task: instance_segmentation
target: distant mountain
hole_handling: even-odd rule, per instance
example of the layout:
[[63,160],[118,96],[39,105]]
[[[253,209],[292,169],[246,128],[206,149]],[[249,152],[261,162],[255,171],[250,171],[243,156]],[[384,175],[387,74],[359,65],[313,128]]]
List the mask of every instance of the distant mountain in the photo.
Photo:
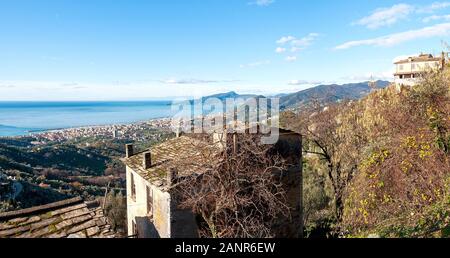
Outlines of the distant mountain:
[[[369,81],[365,82],[345,84],[341,85],[336,84],[328,85],[321,85],[311,88],[294,93],[287,94],[285,93],[278,94],[274,96],[280,98],[281,109],[301,107],[304,106],[314,99],[323,102],[334,102],[346,99],[359,99],[370,93],[371,89],[369,86]],[[222,93],[206,96],[201,99],[203,102],[207,99],[212,98],[216,98],[224,102],[228,98],[241,98],[245,99],[250,98],[265,98],[261,95],[249,94],[239,94],[231,90],[230,92]],[[390,83],[389,81],[384,81],[380,80],[376,82],[377,88],[386,88]],[[199,101],[200,99],[194,100]]]
[[221,100],[225,100],[227,98],[236,98],[240,95],[233,91],[231,91],[229,92],[216,94],[204,97],[203,98],[204,100],[210,98],[217,98]]
[[[281,96],[280,101],[281,109],[288,108],[301,107],[309,103],[311,100],[315,99],[322,102],[334,102],[346,99],[359,99],[365,96],[370,93],[371,89],[369,86],[369,81],[365,82],[345,84],[341,85],[334,84],[330,85],[321,85],[301,91],[294,93]],[[382,81],[380,80],[376,82],[377,88],[383,88],[387,87],[391,83],[388,81]]]
[[229,92],[216,94],[204,97],[201,99],[204,101],[207,99],[212,98],[216,98],[220,100],[224,101],[228,98],[241,98],[246,99],[251,97],[254,98],[258,98],[265,97],[261,95],[249,94],[239,94],[233,91],[231,91]]

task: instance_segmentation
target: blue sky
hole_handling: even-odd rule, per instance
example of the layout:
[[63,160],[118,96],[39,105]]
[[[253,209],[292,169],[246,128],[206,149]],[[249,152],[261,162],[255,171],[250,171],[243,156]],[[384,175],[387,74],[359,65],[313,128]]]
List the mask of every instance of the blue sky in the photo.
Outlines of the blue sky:
[[126,100],[205,95],[232,90],[242,93],[272,94],[298,91],[321,83],[341,83],[367,80],[371,75],[375,78],[390,79],[393,67],[392,62],[396,57],[426,52],[438,54],[443,48],[440,40],[449,41],[450,31],[450,2],[410,1],[298,0],[116,0],[1,0],[0,8],[0,100]]

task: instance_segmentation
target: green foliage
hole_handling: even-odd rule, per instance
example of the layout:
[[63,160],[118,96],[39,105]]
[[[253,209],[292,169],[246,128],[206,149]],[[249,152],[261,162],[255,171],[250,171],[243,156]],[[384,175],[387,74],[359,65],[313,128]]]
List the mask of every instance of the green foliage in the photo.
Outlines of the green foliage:
[[11,201],[0,201],[0,213],[10,211],[15,209],[15,207],[12,203],[11,205]]
[[105,202],[105,213],[107,216],[114,231],[126,232],[127,221],[127,211],[126,196],[123,195],[122,192],[115,193],[114,191],[110,191],[107,195]]
[[450,110],[450,85],[445,73],[428,75],[421,84],[398,92],[388,89],[372,93],[365,99],[361,100],[358,104],[365,106],[366,112],[362,114],[360,120],[370,132],[366,149],[373,149],[363,154],[364,158],[359,166],[359,170],[347,192],[343,225],[352,235],[362,235],[375,232],[380,236],[389,237],[426,237],[439,235],[436,231],[445,230],[449,216],[447,203],[443,201],[448,197],[448,193],[445,189],[445,181],[450,172],[448,152],[448,140],[450,128],[448,121]]
[[427,207],[414,224],[411,224],[404,219],[406,218],[398,218],[390,222],[385,225],[381,224],[375,229],[381,237],[398,237],[402,238],[431,237],[450,237],[450,202],[444,200],[442,201]]
[[21,193],[13,200],[3,200],[0,197],[0,210],[6,211],[13,210],[22,209],[30,207],[37,206],[66,199],[73,196],[67,194],[61,193],[52,189],[44,189],[37,186],[36,185],[23,180],[15,181],[20,184],[22,187]]
[[[73,196],[81,196],[87,200],[92,199],[98,196],[103,196],[105,191],[104,187],[109,183],[116,190],[125,188],[125,167],[119,159],[124,156],[124,144],[131,142],[126,139],[113,139],[100,136],[91,136],[55,142],[46,141],[32,137],[0,138],[0,171],[9,176],[15,177],[17,181],[24,185],[24,189],[15,200],[7,200],[0,194],[0,211],[21,209],[43,204],[49,203]],[[152,139],[149,144],[154,144],[162,137],[169,137],[170,133],[154,129],[150,129],[142,134]],[[38,145],[33,144],[40,141]],[[144,145],[149,143],[139,143]]]
[[303,199],[304,223],[308,236],[314,231],[316,231],[324,227],[328,228],[330,226],[325,222],[332,217],[330,204],[331,200],[331,194],[326,192],[326,177],[321,173],[319,160],[312,158],[305,158],[303,164]]
[[[437,237],[448,236],[449,204],[448,178],[450,173],[450,71],[430,73],[415,87],[403,87],[399,90],[393,85],[387,88],[373,91],[366,97],[360,100],[341,103],[337,105],[320,106],[296,115],[289,114],[283,122],[304,134],[306,146],[303,150],[317,156],[319,161],[308,170],[316,170],[318,175],[321,170],[326,171],[325,184],[317,184],[324,189],[331,184],[334,195],[331,195],[338,209],[339,199],[343,195],[343,214],[337,225],[342,234],[354,237],[366,237],[370,234],[387,237]],[[323,208],[316,205],[320,199],[312,199],[305,202],[318,213]],[[306,193],[315,192],[319,197],[322,191],[310,186],[306,186]]]

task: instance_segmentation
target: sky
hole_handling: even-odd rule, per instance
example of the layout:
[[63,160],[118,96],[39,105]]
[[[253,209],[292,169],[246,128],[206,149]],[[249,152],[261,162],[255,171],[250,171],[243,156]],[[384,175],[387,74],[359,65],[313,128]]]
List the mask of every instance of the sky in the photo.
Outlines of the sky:
[[450,2],[373,0],[369,1],[339,0],[147,0],[0,0],[0,101],[14,101],[124,100],[168,99],[183,96],[201,96],[234,90],[239,93],[272,94],[295,92],[320,84],[356,82],[374,79],[392,79],[393,60],[422,52],[436,54],[446,48],[442,42],[450,42]]

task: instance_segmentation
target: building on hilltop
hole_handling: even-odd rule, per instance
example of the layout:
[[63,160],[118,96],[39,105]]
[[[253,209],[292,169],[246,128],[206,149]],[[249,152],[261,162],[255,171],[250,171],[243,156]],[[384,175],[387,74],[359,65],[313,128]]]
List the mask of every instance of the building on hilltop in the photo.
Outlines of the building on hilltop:
[[[199,236],[196,218],[192,211],[180,209],[177,204],[176,192],[174,188],[183,178],[208,172],[203,164],[210,164],[218,161],[219,154],[223,151],[226,144],[232,144],[234,137],[229,133],[220,132],[210,134],[203,138],[197,137],[193,134],[177,135],[178,136],[143,152],[134,153],[132,145],[126,145],[126,156],[123,160],[126,166],[128,235],[139,238],[195,238]],[[290,218],[281,218],[273,227],[278,237],[300,237],[303,231],[303,223],[301,211],[302,201],[301,135],[290,131],[280,129],[280,136],[278,142],[274,145],[280,150],[280,154],[289,161],[290,167],[283,178],[289,206],[292,210]]]
[[82,198],[78,197],[57,202],[16,211],[0,213],[0,238],[115,238],[116,234],[112,229],[107,217],[105,217],[103,211],[98,202],[84,202]]
[[422,77],[424,73],[431,71],[442,70],[448,61],[448,53],[442,52],[440,57],[435,57],[430,54],[420,54],[419,56],[409,57],[406,59],[400,60],[394,63],[396,66],[396,70],[394,74],[395,78],[395,82],[397,86],[404,85],[408,86],[412,86],[416,84],[418,79]]

